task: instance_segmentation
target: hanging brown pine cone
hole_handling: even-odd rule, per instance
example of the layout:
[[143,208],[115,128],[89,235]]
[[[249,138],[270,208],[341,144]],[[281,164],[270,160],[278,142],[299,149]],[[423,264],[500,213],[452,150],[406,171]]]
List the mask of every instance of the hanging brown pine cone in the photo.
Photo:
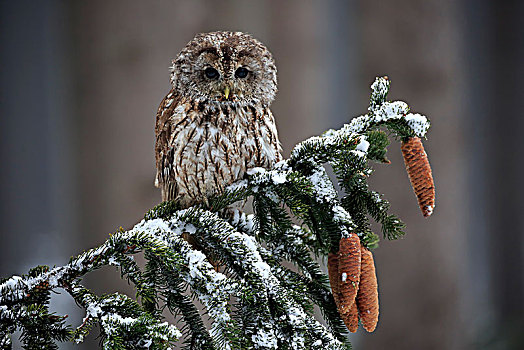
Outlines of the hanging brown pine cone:
[[431,169],[426,152],[425,151],[421,139],[417,137],[410,137],[406,141],[402,141],[401,147],[407,172],[413,189],[416,195],[420,207],[424,216],[427,217],[431,215],[435,206],[435,188]]
[[365,330],[372,333],[375,329],[378,321],[379,310],[378,293],[378,285],[375,270],[374,262],[372,253],[366,248],[362,246],[361,251],[361,257],[362,261],[360,281],[359,289],[357,295],[356,301],[358,308],[358,312],[360,320]]
[[359,285],[361,270],[361,249],[360,240],[357,234],[351,232],[348,237],[342,237],[339,244],[338,269],[338,278],[339,284],[338,288],[339,294],[339,311],[341,315],[349,312],[355,302],[356,297]]
[[349,310],[345,313],[341,313],[341,317],[349,331],[352,333],[356,332],[358,328],[358,311],[357,304],[358,303],[354,302]]
[[328,274],[331,288],[334,299],[338,310],[339,304],[339,290],[338,267],[338,253],[328,253]]

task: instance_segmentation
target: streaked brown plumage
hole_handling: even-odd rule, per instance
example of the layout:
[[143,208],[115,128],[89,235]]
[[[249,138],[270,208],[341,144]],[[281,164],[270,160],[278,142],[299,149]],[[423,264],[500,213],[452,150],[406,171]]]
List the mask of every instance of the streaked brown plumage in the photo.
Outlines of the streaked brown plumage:
[[247,34],[238,32],[213,32],[198,35],[188,43],[173,62],[171,79],[172,89],[160,104],[156,119],[156,143],[155,147],[157,174],[155,184],[162,189],[162,200],[178,200],[183,207],[189,207],[223,191],[226,186],[243,177],[248,169],[256,167],[270,167],[281,159],[281,148],[273,116],[269,107],[277,91],[276,68],[270,52],[259,42]]

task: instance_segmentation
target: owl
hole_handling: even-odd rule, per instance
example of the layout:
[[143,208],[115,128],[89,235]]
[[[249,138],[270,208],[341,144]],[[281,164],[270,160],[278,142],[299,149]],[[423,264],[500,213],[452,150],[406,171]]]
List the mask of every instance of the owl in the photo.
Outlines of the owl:
[[185,46],[171,64],[171,89],[158,108],[155,131],[156,136],[155,153],[157,171],[155,185],[161,189],[163,201],[176,199],[182,207],[188,207],[202,202],[207,203],[209,198],[223,192],[226,186],[244,177],[249,168],[260,167],[268,168],[282,159],[281,148],[274,119],[270,107],[277,91],[277,71],[272,55],[265,46],[246,33],[221,31],[199,34]]

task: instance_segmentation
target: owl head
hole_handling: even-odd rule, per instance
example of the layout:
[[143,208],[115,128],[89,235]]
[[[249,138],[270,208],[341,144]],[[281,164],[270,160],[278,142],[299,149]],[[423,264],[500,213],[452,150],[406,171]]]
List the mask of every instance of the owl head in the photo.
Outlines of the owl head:
[[224,104],[251,105],[269,105],[273,100],[277,91],[277,71],[272,55],[265,46],[248,34],[240,32],[228,32],[223,31],[199,34],[184,47],[177,57],[172,61],[171,72],[171,82],[177,94],[202,102],[214,102]]

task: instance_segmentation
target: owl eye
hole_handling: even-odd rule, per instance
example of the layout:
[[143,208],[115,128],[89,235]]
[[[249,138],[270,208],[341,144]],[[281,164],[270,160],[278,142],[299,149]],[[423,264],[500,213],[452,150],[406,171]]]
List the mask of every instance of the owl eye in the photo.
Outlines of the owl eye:
[[210,79],[217,79],[219,76],[220,75],[218,71],[215,69],[211,67],[209,67],[204,70],[204,72],[205,76]]
[[241,67],[237,69],[235,73],[235,77],[239,78],[243,78],[247,77],[247,76],[249,72],[246,68],[242,67]]

